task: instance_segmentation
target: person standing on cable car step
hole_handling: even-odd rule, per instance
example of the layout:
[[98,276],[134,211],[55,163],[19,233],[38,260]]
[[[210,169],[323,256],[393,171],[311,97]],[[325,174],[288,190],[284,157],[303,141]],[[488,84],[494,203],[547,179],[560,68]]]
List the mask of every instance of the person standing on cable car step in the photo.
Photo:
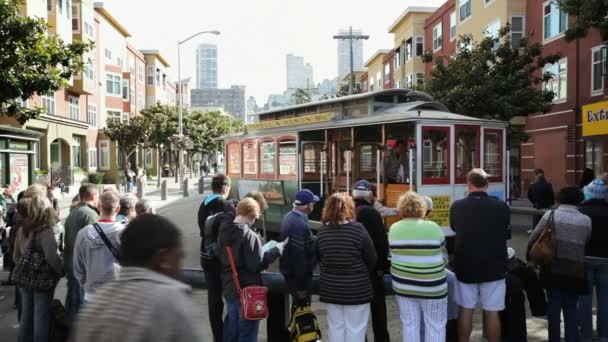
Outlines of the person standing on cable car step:
[[360,223],[364,226],[371,238],[377,253],[377,261],[375,269],[371,270],[371,277],[374,296],[371,305],[371,312],[374,341],[390,341],[390,336],[387,327],[387,317],[384,286],[384,275],[390,268],[390,263],[388,260],[389,247],[388,238],[381,214],[372,206],[373,200],[373,191],[371,183],[366,180],[360,180],[353,185],[352,196],[355,202],[355,207],[356,221]]
[[221,266],[219,261],[216,247],[219,227],[223,218],[223,214],[229,214],[230,221],[235,217],[235,209],[230,202],[226,199],[230,192],[231,182],[230,178],[224,175],[218,175],[212,178],[211,186],[212,194],[207,195],[204,199],[198,211],[198,223],[202,240],[200,250],[201,262],[208,288],[208,306],[210,323],[215,342],[223,342],[223,314],[224,304],[222,296]]

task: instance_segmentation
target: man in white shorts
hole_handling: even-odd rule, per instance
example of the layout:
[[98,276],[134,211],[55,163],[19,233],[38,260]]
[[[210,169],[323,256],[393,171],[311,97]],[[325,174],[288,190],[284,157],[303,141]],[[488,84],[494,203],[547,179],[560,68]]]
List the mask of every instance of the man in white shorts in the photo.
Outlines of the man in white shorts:
[[510,238],[510,212],[506,203],[487,194],[488,184],[488,176],[482,169],[474,169],[466,176],[470,194],[465,198],[454,202],[450,210],[450,226],[456,232],[455,251],[456,294],[455,299],[460,307],[458,330],[459,342],[465,342],[469,341],[472,329],[472,316],[476,307],[480,305],[484,313],[484,329],[486,338],[490,342],[500,342],[501,332],[499,313],[505,306],[507,251],[506,241]]

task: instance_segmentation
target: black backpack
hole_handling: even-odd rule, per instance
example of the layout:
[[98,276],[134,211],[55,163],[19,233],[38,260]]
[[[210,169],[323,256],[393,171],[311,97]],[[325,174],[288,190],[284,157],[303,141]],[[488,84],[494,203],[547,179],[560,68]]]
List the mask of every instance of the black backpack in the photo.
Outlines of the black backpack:
[[217,220],[221,220],[224,213],[220,212],[209,216],[206,221],[205,224],[203,240],[203,250],[201,250],[201,258],[210,261],[217,260],[219,255],[219,251],[217,241],[219,225],[222,223]]
[[291,332],[290,340],[294,342],[313,342],[321,339],[321,333],[317,319],[309,305],[297,306],[293,310],[289,326],[290,334]]

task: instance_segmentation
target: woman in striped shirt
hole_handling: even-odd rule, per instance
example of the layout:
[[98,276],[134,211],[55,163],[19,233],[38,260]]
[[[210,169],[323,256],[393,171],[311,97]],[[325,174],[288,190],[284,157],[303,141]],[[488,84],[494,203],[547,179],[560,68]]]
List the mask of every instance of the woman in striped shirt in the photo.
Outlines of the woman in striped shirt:
[[445,261],[442,251],[442,247],[445,241],[443,232],[437,224],[431,221],[424,220],[426,213],[426,203],[421,196],[413,192],[407,192],[399,199],[397,208],[402,219],[391,226],[389,233],[389,240],[391,255],[391,274],[394,290],[397,295],[403,332],[403,341],[421,341],[420,327],[422,318],[424,323],[424,341],[445,341],[445,327],[447,323],[447,285],[445,271]]

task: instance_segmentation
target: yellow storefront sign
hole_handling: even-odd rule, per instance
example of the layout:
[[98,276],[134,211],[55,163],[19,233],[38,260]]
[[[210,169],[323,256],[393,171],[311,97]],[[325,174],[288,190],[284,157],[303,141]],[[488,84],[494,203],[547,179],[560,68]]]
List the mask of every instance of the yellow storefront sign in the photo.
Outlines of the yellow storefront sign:
[[429,220],[433,221],[441,227],[449,227],[450,210],[451,202],[451,196],[447,195],[441,195],[439,196],[429,196],[433,202],[433,210],[429,216]]
[[582,109],[582,128],[583,136],[587,136],[604,135],[608,134],[608,101],[603,101],[605,102],[600,102],[583,106]]
[[316,123],[330,121],[334,113],[328,112],[326,113],[322,113],[309,115],[298,117],[281,119],[279,120],[265,121],[253,124],[246,125],[247,130],[256,130],[270,128],[274,128],[299,125]]

